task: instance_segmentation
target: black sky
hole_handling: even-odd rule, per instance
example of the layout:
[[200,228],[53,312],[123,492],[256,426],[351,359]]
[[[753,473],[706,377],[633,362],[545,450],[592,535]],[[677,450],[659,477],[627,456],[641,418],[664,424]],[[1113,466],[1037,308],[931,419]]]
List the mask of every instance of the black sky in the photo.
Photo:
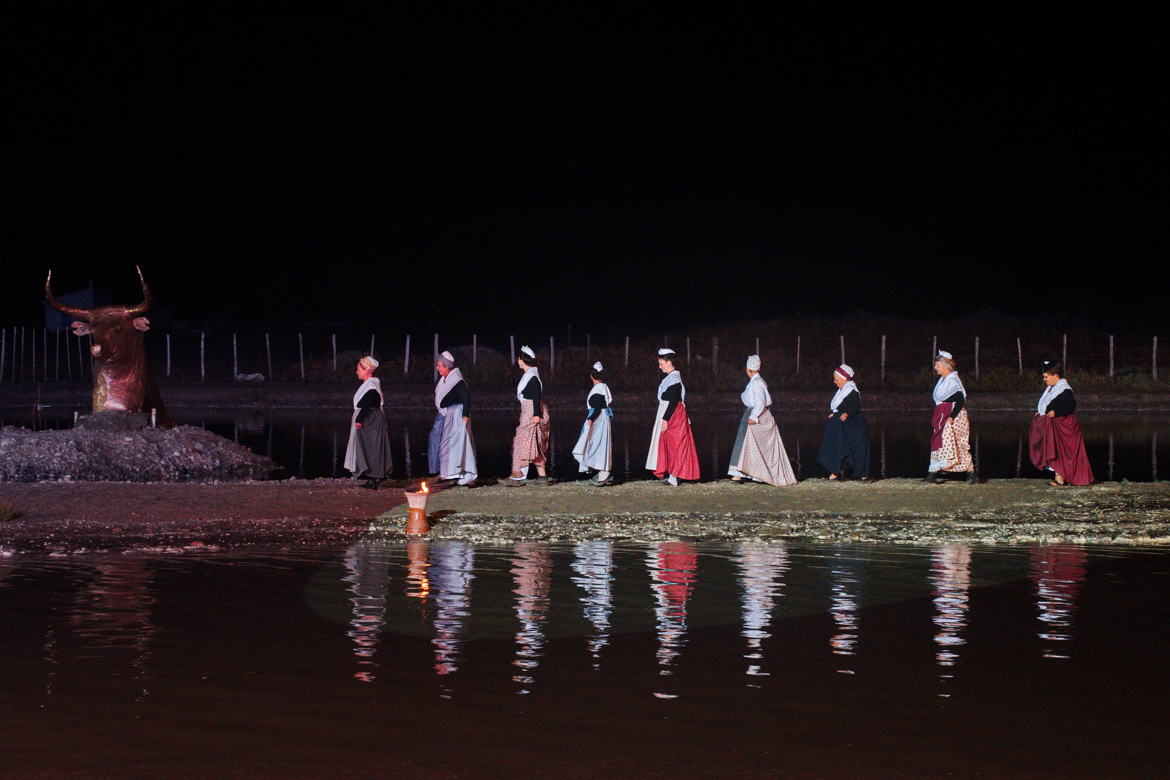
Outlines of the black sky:
[[1166,257],[1166,90],[1154,20],[1105,9],[1079,15],[1065,7],[997,12],[981,7],[788,6],[765,13],[734,4],[583,4],[575,9],[485,5],[466,11],[434,4],[323,4],[303,13],[281,3],[77,4],[57,4],[5,26],[8,213],[2,302],[8,322],[34,315],[44,268],[54,266],[63,289],[94,281],[133,296],[133,264],[142,263],[160,299],[179,316],[281,324],[345,317],[394,329],[407,320],[428,326],[439,316],[536,328],[608,319],[651,328],[751,316],[836,314],[857,309],[932,317],[943,299],[955,311],[1052,309],[1102,322],[1157,327],[1163,320],[1154,264]]

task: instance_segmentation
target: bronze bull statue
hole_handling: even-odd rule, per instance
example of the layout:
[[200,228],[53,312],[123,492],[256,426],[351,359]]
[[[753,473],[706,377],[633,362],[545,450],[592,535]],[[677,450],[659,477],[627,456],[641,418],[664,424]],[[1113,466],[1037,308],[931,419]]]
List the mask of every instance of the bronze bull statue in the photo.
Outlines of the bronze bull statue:
[[53,308],[76,319],[71,328],[77,336],[93,335],[93,411],[156,412],[159,424],[166,426],[172,425],[153,376],[146,363],[143,334],[149,327],[149,320],[143,315],[151,305],[151,294],[140,268],[137,268],[143,294],[143,302],[133,306],[108,305],[87,309],[65,305],[56,301],[51,290],[51,269],[46,280],[45,298]]

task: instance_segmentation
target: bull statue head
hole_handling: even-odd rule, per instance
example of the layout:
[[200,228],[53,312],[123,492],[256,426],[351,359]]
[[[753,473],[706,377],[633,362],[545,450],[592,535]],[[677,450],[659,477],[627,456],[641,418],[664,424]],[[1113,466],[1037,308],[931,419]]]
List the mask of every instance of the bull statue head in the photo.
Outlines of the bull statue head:
[[74,318],[71,328],[77,336],[91,335],[93,340],[93,412],[116,411],[139,412],[156,409],[159,421],[169,426],[170,422],[153,376],[146,364],[143,335],[149,328],[149,320],[143,315],[151,305],[151,294],[140,268],[136,267],[142,287],[143,302],[132,306],[109,305],[87,309],[61,304],[54,298],[51,287],[51,269],[45,283],[45,298],[53,308]]

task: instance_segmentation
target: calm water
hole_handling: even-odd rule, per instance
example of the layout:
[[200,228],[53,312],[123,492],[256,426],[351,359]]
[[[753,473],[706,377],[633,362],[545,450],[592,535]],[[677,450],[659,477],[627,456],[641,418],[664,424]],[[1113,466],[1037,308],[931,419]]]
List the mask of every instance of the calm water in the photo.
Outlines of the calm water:
[[8,774],[153,774],[501,776],[719,776],[957,774],[1057,776],[1158,775],[1167,769],[1162,743],[1169,690],[1164,662],[1170,649],[1170,552],[1141,548],[822,546],[774,543],[546,544],[475,546],[466,543],[361,541],[346,548],[157,551],[66,557],[0,557],[0,745]]
[[[342,410],[241,415],[215,411],[178,410],[175,414],[179,423],[202,426],[276,460],[285,469],[279,476],[315,477],[348,476],[343,466],[349,418]],[[1098,479],[1148,481],[1170,477],[1170,418],[1167,414],[1091,413],[1082,418],[1088,453]],[[929,432],[922,413],[871,413],[871,467],[877,475],[888,477],[922,477],[928,461]],[[974,421],[972,446],[982,474],[992,478],[1039,476],[1028,460],[1028,414],[981,413]],[[426,477],[426,445],[434,415],[391,411],[389,420],[396,478]],[[692,424],[704,477],[724,476],[741,413],[694,414]],[[513,413],[482,411],[474,419],[480,474],[501,477],[510,471],[510,449],[517,419]],[[800,478],[826,476],[815,460],[825,419],[817,413],[781,414],[778,420],[788,454]],[[615,417],[615,473],[622,478],[642,478],[649,475],[643,469],[653,417],[651,413],[623,413]],[[584,415],[554,413],[552,435],[552,473],[563,479],[577,478],[577,465],[571,454]],[[8,419],[9,423],[55,427],[71,425],[72,412],[32,421]]]

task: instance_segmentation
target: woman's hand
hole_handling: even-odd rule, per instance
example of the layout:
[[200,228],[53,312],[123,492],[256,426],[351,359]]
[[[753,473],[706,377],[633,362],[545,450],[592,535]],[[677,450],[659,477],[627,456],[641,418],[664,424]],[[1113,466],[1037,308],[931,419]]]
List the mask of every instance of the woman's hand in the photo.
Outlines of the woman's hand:
[[747,424],[750,425],[754,425],[758,424],[758,421],[754,420],[749,417],[748,421],[747,419]]
[[669,422],[666,420],[662,420],[661,423],[660,429],[663,433],[667,430]]
[[470,424],[470,417],[466,416],[462,418],[465,423],[466,424]]
[[1050,411],[1048,412],[1047,413],[1047,417],[1052,418],[1056,417],[1055,416],[1055,412],[1054,411]]
[[355,429],[360,429],[363,427],[361,422],[355,422],[354,425]]
[[840,420],[845,422],[848,418],[848,413],[841,413],[840,416]]
[[532,423],[535,424],[539,424],[541,421],[541,417],[534,415],[531,419]]

